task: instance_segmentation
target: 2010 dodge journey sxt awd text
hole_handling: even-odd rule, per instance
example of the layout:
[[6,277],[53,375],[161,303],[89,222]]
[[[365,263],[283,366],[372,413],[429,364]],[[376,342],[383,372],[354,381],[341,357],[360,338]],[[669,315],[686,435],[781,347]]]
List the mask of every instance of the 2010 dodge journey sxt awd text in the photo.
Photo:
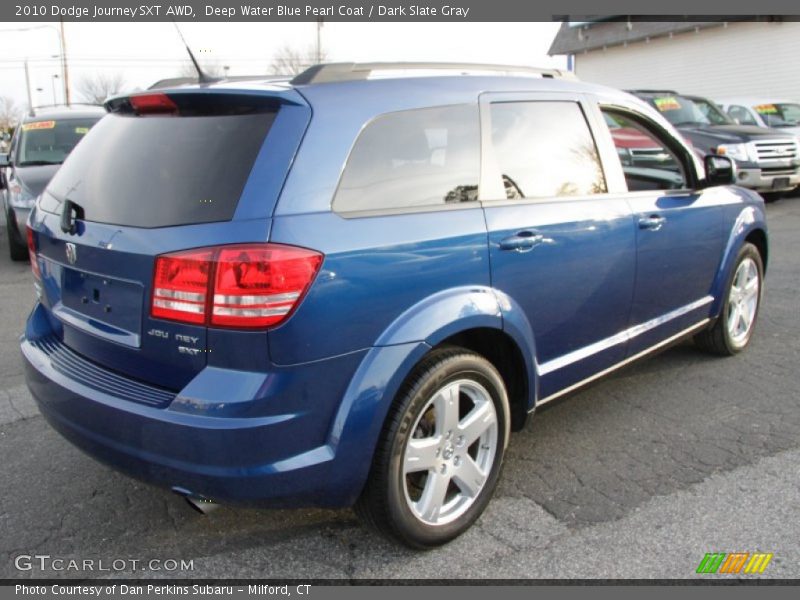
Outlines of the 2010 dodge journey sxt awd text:
[[[736,354],[749,343],[757,316],[768,254],[763,202],[756,193],[729,185],[736,176],[730,158],[710,156],[703,162],[657,112],[632,96],[543,70],[519,73],[434,64],[420,77],[411,64],[316,66],[291,81],[225,81],[112,98],[108,114],[84,137],[45,191],[29,219],[28,244],[38,298],[21,341],[29,387],[51,425],[84,451],[116,468],[198,500],[261,506],[355,506],[368,523],[416,548],[441,544],[464,532],[484,510],[496,486],[510,432],[521,427],[534,408],[687,335],[715,354]],[[623,160],[607,122],[635,131],[659,157],[647,163]]]

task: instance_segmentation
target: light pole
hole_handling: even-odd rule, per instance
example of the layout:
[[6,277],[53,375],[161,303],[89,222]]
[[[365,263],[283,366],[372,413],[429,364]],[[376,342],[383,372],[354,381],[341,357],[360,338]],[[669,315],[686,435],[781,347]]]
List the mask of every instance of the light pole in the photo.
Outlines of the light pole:
[[[68,80],[68,68],[65,39],[64,38],[64,25],[62,20],[60,25],[60,29],[54,25],[50,25],[46,24],[14,29],[4,29],[3,33],[12,32],[23,32],[41,29],[49,29],[55,32],[58,38],[60,53],[60,58],[63,81],[63,87],[65,102],[68,106],[70,102],[70,96]],[[26,61],[26,77],[29,78],[27,70],[27,58]],[[30,103],[30,93],[29,95],[29,105]]]
[[53,105],[57,105],[56,94],[56,80],[60,78],[58,74],[54,74],[53,73],[51,82],[52,82],[53,104]]

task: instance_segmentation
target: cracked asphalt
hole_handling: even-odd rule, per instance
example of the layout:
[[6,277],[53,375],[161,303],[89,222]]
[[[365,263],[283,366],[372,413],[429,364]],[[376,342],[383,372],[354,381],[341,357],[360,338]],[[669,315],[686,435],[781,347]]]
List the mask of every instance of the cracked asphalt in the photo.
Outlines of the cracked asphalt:
[[[420,554],[388,542],[361,527],[351,511],[305,510],[272,511],[222,508],[203,518],[170,493],[124,477],[84,456],[52,431],[41,418],[25,388],[16,340],[34,297],[27,266],[8,261],[3,227],[0,242],[0,499],[0,578],[63,577],[153,577],[438,578],[696,578],[695,569],[706,552],[772,552],[774,556],[763,577],[800,579],[800,219],[800,196],[768,206],[771,246],[765,301],[752,345],[745,354],[725,360],[704,355],[687,342],[629,368],[538,413],[525,430],[512,437],[503,475],[491,505],[475,527],[449,546]],[[21,554],[83,559],[181,559],[193,561],[193,570],[124,570],[112,572],[17,570],[14,559]]]

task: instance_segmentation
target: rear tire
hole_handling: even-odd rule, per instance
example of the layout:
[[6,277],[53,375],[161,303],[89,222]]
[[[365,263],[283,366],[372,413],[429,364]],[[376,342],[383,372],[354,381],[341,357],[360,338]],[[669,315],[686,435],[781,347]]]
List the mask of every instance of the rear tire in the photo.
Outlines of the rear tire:
[[741,352],[749,344],[755,325],[763,294],[763,261],[756,247],[750,243],[745,243],[738,253],[736,262],[725,289],[725,299],[719,317],[712,327],[696,335],[694,339],[698,347],[708,352],[723,356],[730,356]]
[[12,216],[7,215],[6,220],[6,225],[9,248],[9,256],[12,261],[23,261],[29,259],[27,246],[21,244],[16,241],[16,233],[9,219],[14,218],[12,213]]
[[468,350],[453,347],[435,350],[423,359],[401,389],[387,419],[375,453],[369,479],[354,509],[364,522],[383,534],[418,549],[430,548],[446,543],[466,531],[481,514],[489,502],[499,477],[509,430],[509,404],[502,377],[486,359]]

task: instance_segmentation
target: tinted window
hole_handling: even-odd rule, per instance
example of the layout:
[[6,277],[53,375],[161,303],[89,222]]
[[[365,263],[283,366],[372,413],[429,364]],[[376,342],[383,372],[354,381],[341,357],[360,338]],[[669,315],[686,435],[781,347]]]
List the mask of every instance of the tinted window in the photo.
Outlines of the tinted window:
[[40,206],[51,213],[60,211],[59,203],[68,198],[82,207],[87,221],[143,227],[154,227],[228,220],[232,218],[256,156],[274,118],[274,112],[241,115],[207,116],[132,116],[108,115],[96,125],[70,156],[52,180]]
[[17,153],[15,160],[18,166],[27,166],[47,164],[60,164],[89,130],[98,120],[98,118],[82,118],[78,119],[57,119],[28,122],[21,125],[16,145]]
[[660,140],[657,134],[643,124],[626,115],[604,109],[603,114],[619,156],[629,191],[681,189],[686,187],[686,180],[680,160],[664,141]]
[[492,136],[497,163],[502,175],[507,199],[521,198],[589,195],[606,192],[606,185],[597,150],[582,110],[576,102],[510,102],[493,104],[491,108]]
[[336,211],[361,211],[395,209],[452,204],[476,200],[479,175],[479,123],[477,106],[464,105],[400,112],[383,115],[368,124],[355,143],[339,185],[334,204]]

